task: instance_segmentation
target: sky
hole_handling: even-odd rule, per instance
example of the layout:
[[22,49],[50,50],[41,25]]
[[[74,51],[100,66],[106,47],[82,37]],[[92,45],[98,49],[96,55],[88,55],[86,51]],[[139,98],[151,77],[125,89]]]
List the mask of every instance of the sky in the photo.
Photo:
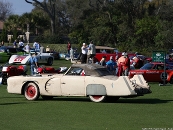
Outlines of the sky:
[[[28,13],[32,12],[30,11],[35,7],[33,5],[26,2],[24,1],[26,0],[5,0],[12,4],[12,9],[13,13],[18,15],[22,15],[22,14],[27,12]],[[31,1],[33,0],[29,0]]]

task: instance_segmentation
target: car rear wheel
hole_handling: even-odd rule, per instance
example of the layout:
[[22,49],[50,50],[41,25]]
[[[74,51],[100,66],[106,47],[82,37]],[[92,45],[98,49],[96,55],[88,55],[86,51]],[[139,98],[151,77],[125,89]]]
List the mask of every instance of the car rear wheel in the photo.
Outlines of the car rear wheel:
[[53,58],[48,58],[47,64],[50,66],[53,64]]
[[38,86],[34,83],[31,82],[27,84],[24,91],[24,95],[27,100],[37,100],[39,98],[40,94]]
[[98,95],[90,95],[89,97],[91,101],[96,102],[103,102],[106,98],[106,96]]

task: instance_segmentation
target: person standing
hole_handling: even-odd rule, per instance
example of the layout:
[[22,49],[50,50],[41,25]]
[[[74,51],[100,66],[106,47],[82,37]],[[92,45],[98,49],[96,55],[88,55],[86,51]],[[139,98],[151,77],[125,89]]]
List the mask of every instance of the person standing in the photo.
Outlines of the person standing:
[[89,60],[91,58],[93,64],[94,62],[94,57],[96,54],[96,49],[94,44],[93,41],[91,41],[88,48],[88,51],[89,55],[88,53],[89,57],[87,59],[87,64]]
[[44,48],[41,44],[40,49],[40,53],[43,53],[44,52]]
[[22,49],[24,48],[24,44],[23,41],[19,40],[19,42],[18,47]]
[[33,44],[33,48],[34,48],[36,52],[39,47],[38,42],[35,41]]
[[71,63],[74,59],[74,52],[72,47],[70,50],[70,55]]
[[13,43],[13,47],[16,48],[17,46],[17,41],[16,39]]
[[82,59],[81,63],[83,64],[87,63],[87,51],[88,51],[87,47],[85,43],[83,43],[83,46],[81,47],[82,55],[81,61]]
[[69,41],[67,45],[67,51],[69,55],[70,53],[71,45]]
[[38,67],[38,61],[36,55],[37,57],[37,53],[35,53],[37,52],[33,53],[29,60],[30,65],[31,75],[35,75],[36,74],[36,70]]
[[27,44],[24,48],[25,52],[30,53],[30,47],[28,42]]
[[123,74],[124,76],[128,76],[128,75],[130,68],[130,58],[129,58],[127,53],[124,53],[124,56],[125,60],[123,66]]
[[4,46],[4,41],[2,41],[1,44],[1,46]]
[[118,59],[117,63],[118,69],[117,76],[122,76],[123,72],[123,66],[125,61],[125,57],[124,56],[125,52],[123,52],[121,57]]
[[109,71],[114,75],[115,75],[116,71],[117,64],[116,63],[113,59],[113,56],[111,56],[109,61],[107,63],[106,61],[106,66]]
[[41,43],[37,42],[36,47],[36,51],[39,52],[40,52],[40,44]]

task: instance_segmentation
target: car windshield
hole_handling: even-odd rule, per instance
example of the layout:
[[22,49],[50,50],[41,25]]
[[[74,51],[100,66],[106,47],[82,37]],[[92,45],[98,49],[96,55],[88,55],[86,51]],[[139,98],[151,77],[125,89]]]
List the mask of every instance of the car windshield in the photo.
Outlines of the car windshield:
[[90,69],[92,68],[88,69],[90,68],[85,68],[85,70],[79,67],[72,67],[64,74],[67,75],[83,75],[88,76],[93,75],[98,76],[102,76],[113,75],[105,68],[100,68]]
[[143,67],[139,68],[142,70],[148,70],[152,69],[152,68],[154,64],[150,63],[146,63]]

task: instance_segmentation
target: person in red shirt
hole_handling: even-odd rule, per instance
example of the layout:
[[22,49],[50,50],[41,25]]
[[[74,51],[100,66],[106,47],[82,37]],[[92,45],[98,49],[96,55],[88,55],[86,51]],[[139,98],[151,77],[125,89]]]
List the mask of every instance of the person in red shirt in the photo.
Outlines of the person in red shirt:
[[122,76],[123,72],[123,66],[125,61],[125,57],[124,56],[125,52],[123,52],[121,57],[117,59],[119,60],[117,61],[118,69],[117,76]]
[[128,75],[130,68],[130,60],[127,53],[124,53],[124,56],[125,60],[123,64],[123,72],[124,76],[128,76]]
[[70,54],[71,45],[70,42],[68,42],[67,47],[68,54]]

